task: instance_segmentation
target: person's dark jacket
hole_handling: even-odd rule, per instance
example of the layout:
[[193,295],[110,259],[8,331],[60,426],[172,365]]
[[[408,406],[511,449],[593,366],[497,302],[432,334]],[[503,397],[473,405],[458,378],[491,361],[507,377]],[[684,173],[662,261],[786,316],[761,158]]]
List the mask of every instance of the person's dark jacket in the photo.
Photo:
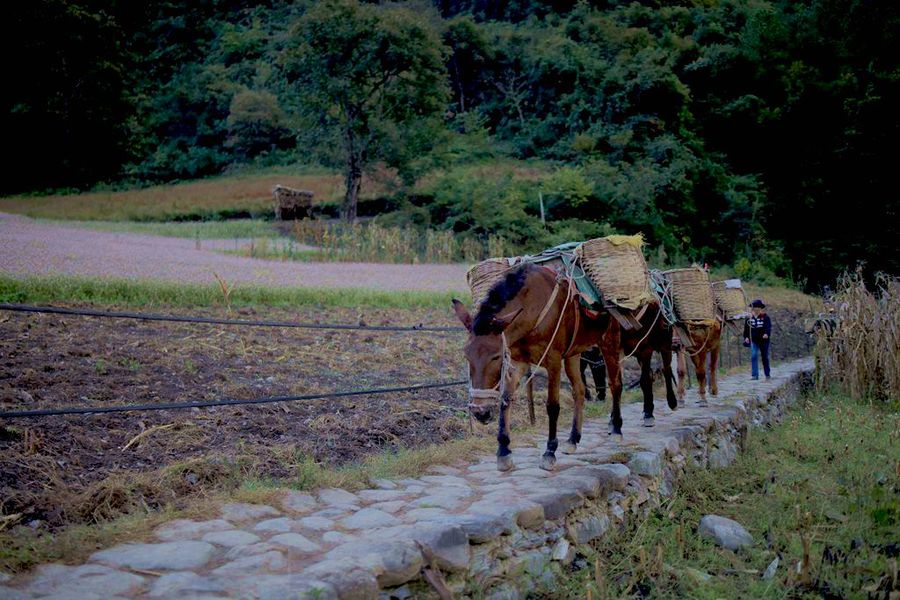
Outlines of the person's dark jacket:
[[[750,317],[745,321],[744,334],[745,339],[749,338],[754,343],[758,345],[769,342],[771,338],[771,320],[767,314],[763,314],[758,317]],[[764,335],[769,337],[763,338]]]

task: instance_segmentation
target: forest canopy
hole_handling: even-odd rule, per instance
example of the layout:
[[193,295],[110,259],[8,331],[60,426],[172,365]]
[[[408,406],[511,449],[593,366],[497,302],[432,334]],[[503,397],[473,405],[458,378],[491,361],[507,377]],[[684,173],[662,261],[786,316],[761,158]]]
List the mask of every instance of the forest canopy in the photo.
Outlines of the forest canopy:
[[[387,166],[403,181],[388,204],[399,217],[423,227],[503,236],[524,247],[610,231],[644,232],[654,252],[745,269],[759,268],[815,288],[863,260],[867,269],[897,272],[898,202],[892,174],[896,165],[900,96],[900,7],[888,0],[713,0],[637,2],[486,0],[384,3],[332,0],[324,2],[37,0],[9,8],[3,52],[6,76],[0,120],[8,148],[1,193],[34,193],[63,188],[87,189],[98,184],[138,185],[215,175],[242,165],[320,164],[347,172],[349,151],[358,170]],[[543,176],[514,177],[520,166],[537,164]],[[545,204],[547,224],[540,222],[539,193]]]

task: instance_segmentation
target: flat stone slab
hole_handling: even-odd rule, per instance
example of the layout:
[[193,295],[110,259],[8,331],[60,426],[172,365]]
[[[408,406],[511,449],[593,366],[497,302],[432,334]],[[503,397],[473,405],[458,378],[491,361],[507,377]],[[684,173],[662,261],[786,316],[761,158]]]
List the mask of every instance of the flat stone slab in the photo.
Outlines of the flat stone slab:
[[228,521],[237,522],[252,520],[258,520],[263,518],[277,516],[281,514],[278,510],[270,506],[244,503],[230,503],[222,506],[221,511],[222,518]]
[[234,525],[223,519],[218,519],[203,521],[197,521],[185,519],[178,519],[167,523],[159,527],[155,530],[155,534],[161,541],[175,541],[199,539],[206,533],[224,531],[234,529]]
[[125,544],[95,553],[91,557],[91,561],[122,567],[145,570],[191,570],[199,568],[208,563],[215,551],[215,547],[210,543],[198,541],[180,541],[152,544]]
[[243,546],[259,542],[261,539],[258,535],[242,530],[232,530],[228,531],[216,531],[208,533],[202,537],[202,541],[230,548],[238,546]]
[[368,529],[401,524],[400,520],[388,513],[372,508],[365,508],[358,511],[353,515],[339,521],[340,526],[350,529]]

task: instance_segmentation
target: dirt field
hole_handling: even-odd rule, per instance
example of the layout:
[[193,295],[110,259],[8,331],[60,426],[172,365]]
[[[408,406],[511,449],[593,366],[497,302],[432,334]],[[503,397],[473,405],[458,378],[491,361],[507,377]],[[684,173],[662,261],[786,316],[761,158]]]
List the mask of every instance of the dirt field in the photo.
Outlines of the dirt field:
[[[250,406],[135,413],[103,414],[0,421],[0,493],[3,514],[24,512],[27,520],[39,519],[50,525],[93,520],[104,515],[102,495],[124,475],[154,472],[165,466],[205,459],[202,464],[182,469],[181,481],[173,481],[172,496],[191,492],[191,486],[235,469],[256,477],[291,478],[306,456],[326,464],[343,464],[369,454],[436,443],[465,435],[467,424],[461,387],[409,393]],[[423,334],[313,331],[143,322],[0,313],[0,406],[5,409],[179,401],[303,394],[461,379],[462,373],[461,334]],[[451,324],[448,315],[436,315],[424,310],[370,311],[364,316],[368,324]],[[333,310],[328,314],[266,309],[265,318],[357,322],[360,316],[354,310]],[[153,431],[127,449],[122,449],[137,435],[156,426],[172,426]],[[150,504],[166,501],[147,491],[142,500]],[[251,308],[241,316],[253,317]],[[223,309],[206,314],[227,314]]]

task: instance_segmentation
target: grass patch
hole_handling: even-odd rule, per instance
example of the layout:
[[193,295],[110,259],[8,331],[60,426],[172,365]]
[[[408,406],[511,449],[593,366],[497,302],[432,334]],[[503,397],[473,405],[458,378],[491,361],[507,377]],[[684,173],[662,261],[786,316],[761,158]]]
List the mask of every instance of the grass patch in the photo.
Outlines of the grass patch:
[[120,279],[86,278],[65,276],[17,278],[0,274],[0,302],[22,303],[70,302],[141,307],[164,306],[195,307],[218,306],[307,306],[339,307],[406,308],[437,308],[446,310],[454,296],[468,298],[467,292],[393,291],[358,289],[275,288],[257,286],[236,286],[230,292],[227,303],[220,287],[215,285],[185,284],[149,281],[135,281]]
[[99,221],[70,221],[42,219],[42,222],[55,225],[71,226],[98,231],[122,233],[129,233],[202,240],[217,239],[252,238],[273,238],[281,236],[270,221],[255,219],[238,219],[223,221],[191,221],[157,222]]
[[[887,597],[889,589],[897,590],[896,558],[900,542],[900,457],[895,450],[900,439],[900,419],[897,402],[888,408],[833,396],[804,402],[803,406],[790,412],[785,423],[768,431],[751,433],[747,452],[728,468],[719,470],[692,469],[679,481],[671,498],[644,518],[632,518],[625,530],[600,542],[585,558],[589,567],[576,572],[563,589],[554,591],[556,597],[599,598],[764,598]],[[750,549],[736,553],[716,547],[696,533],[701,516],[713,513],[738,520],[756,540]],[[780,562],[773,578],[763,579],[762,574],[777,557]]]

